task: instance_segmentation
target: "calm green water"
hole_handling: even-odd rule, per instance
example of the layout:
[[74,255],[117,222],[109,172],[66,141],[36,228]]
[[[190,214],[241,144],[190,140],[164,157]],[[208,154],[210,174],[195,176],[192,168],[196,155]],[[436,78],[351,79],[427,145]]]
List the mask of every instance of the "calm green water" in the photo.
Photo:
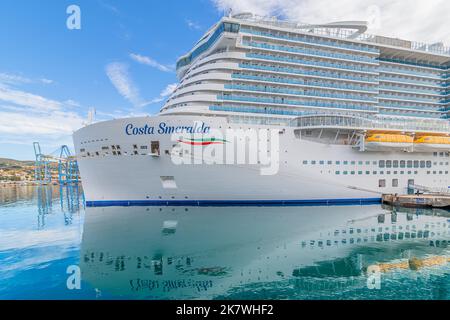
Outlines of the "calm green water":
[[[188,208],[182,207],[84,208],[82,192],[76,188],[43,187],[0,188],[0,299],[351,299],[450,299],[450,263],[442,260],[450,258],[448,243],[450,236],[450,213],[440,210],[426,210],[394,211],[387,207],[375,206],[256,208]],[[413,271],[406,262],[414,258],[433,263]],[[368,279],[368,267],[384,264],[386,270]],[[379,289],[369,289],[368,283],[380,284]],[[69,289],[79,279],[81,288]],[[79,278],[69,269],[81,271]]]

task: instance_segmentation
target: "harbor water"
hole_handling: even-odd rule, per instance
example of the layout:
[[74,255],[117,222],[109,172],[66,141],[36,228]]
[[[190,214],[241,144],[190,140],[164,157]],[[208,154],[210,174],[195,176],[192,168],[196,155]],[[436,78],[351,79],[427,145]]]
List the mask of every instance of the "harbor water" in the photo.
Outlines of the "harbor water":
[[369,206],[307,207],[127,207],[85,208],[82,188],[53,186],[31,187],[0,187],[0,299],[296,299],[425,299],[450,300],[450,212],[442,210],[414,209],[399,209],[378,205]]

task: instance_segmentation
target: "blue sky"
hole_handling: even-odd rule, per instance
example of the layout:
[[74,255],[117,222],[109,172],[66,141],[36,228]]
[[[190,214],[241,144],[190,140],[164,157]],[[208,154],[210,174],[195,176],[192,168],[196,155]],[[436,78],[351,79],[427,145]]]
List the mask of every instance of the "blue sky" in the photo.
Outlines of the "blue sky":
[[[58,0],[31,1],[25,0],[2,0],[0,6],[0,41],[4,44],[0,53],[0,156],[21,159],[33,159],[32,141],[39,140],[45,152],[52,152],[58,145],[71,142],[70,134],[86,119],[89,107],[97,110],[97,119],[107,119],[133,114],[156,113],[163,104],[163,100],[177,80],[174,69],[177,57],[187,52],[205,31],[220,18],[221,14],[209,0],[191,1],[166,0],[168,1]],[[73,3],[81,8],[81,30],[69,30],[66,26],[66,8]]]
[[[40,141],[44,152],[50,153],[63,144],[71,144],[71,134],[86,121],[89,108],[95,108],[97,112],[96,121],[126,116],[156,113],[177,82],[174,66],[178,57],[186,53],[201,36],[231,8],[235,12],[249,11],[261,15],[276,15],[301,22],[316,23],[344,20],[367,20],[373,33],[427,42],[441,41],[450,44],[450,34],[447,21],[450,10],[450,0],[410,0],[406,1],[376,0],[170,0],[163,1],[146,0],[0,0],[0,39],[2,46],[0,52],[0,157],[20,159],[34,159],[32,141]],[[67,7],[74,4],[81,8],[81,30],[70,30],[66,27]]]

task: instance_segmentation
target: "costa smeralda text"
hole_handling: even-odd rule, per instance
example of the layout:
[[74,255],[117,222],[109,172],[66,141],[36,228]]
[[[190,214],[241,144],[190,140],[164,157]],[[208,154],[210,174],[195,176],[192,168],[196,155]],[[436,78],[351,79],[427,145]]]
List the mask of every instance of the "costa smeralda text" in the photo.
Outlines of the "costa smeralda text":
[[161,122],[157,127],[146,124],[142,126],[137,126],[133,124],[127,124],[125,127],[125,133],[128,135],[146,135],[161,134],[159,135],[168,134],[207,134],[210,132],[211,128],[204,123],[194,123],[193,125],[177,126],[168,126],[165,122]]

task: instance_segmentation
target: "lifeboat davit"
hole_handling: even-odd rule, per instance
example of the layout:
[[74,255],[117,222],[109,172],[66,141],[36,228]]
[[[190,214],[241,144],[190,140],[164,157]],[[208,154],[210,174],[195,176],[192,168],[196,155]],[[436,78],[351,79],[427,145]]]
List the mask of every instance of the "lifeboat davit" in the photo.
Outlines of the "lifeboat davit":
[[414,140],[411,136],[399,134],[386,134],[378,133],[376,134],[372,134],[368,135],[365,139],[365,150],[370,151],[400,151],[398,150],[406,151],[411,149],[414,144]]
[[450,151],[450,137],[444,136],[420,136],[415,139],[414,144],[414,151],[419,152],[427,152],[446,151]]

